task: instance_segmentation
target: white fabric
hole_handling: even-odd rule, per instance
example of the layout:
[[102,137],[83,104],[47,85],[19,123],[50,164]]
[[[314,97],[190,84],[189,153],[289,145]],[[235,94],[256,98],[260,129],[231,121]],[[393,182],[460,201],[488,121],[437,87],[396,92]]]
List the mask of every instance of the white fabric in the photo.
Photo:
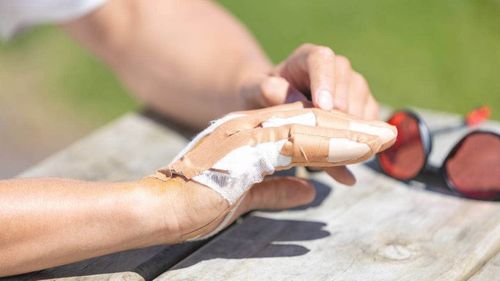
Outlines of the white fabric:
[[[263,180],[265,176],[274,173],[276,168],[289,166],[292,162],[292,157],[280,154],[284,146],[288,142],[288,138],[278,141],[247,145],[234,149],[215,163],[213,167],[192,178],[192,180],[210,188],[225,198],[232,207],[230,211],[213,231],[206,235],[192,238],[191,240],[205,239],[217,233],[229,224],[240,203],[251,186]],[[329,149],[328,162],[339,162],[362,156],[369,152],[370,148],[367,144],[361,143],[345,138],[330,138],[329,143]],[[311,112],[310,113],[283,118],[279,117],[273,117],[261,123],[261,127],[277,127],[292,124],[298,124],[306,126],[316,126],[317,122],[316,116]],[[207,136],[223,123],[241,116],[233,114],[217,120],[193,139],[175,158],[173,162],[177,161],[194,147],[203,138]],[[351,129],[355,131],[368,132],[385,137],[389,132],[392,136],[392,131],[386,132],[381,128],[356,124]]]
[[312,127],[316,126],[316,116],[311,112],[304,114],[285,118],[273,117],[267,120],[262,123],[262,127],[279,127],[284,125],[295,124],[303,125],[308,126],[312,126]]
[[[287,166],[291,164],[292,158],[290,157],[281,155],[281,151],[284,145],[288,140],[284,139],[277,142],[271,142],[258,144],[254,146],[242,146],[232,151],[215,163],[212,170],[207,170],[196,176],[192,180],[209,187],[223,196],[230,204],[234,204],[253,184],[263,181],[264,176],[274,173],[276,167]],[[305,114],[285,118],[273,117],[263,122],[261,127],[276,127],[291,124],[297,124],[311,126],[316,126],[316,117],[312,112]],[[240,116],[232,114],[224,117],[216,121],[209,127],[202,132],[175,158],[173,162],[179,159],[196,145],[197,142],[215,130],[221,124]]]
[[107,0],[0,0],[0,37],[7,39],[11,37],[18,31],[24,28],[43,23],[58,23],[68,21],[80,17],[104,4]]
[[[273,173],[277,167],[285,167],[291,165],[292,157],[282,155],[281,151],[288,139],[278,141],[263,143],[251,146],[247,145],[235,149],[216,162],[213,167],[192,178],[192,180],[209,187],[221,195],[232,205],[254,184],[262,181],[265,176]],[[328,161],[333,163],[340,162],[363,156],[370,151],[370,147],[366,144],[345,138],[330,138],[329,143]],[[284,118],[280,117],[272,117],[262,122],[261,127],[277,127],[292,124],[298,124],[308,126],[316,126],[317,120],[313,112]],[[178,160],[189,151],[203,138],[210,134],[223,123],[244,115],[230,114],[214,122],[197,136],[176,156],[173,162]],[[356,131],[380,136],[383,140],[393,136],[393,132],[389,129],[351,122],[350,129]]]
[[[209,187],[220,194],[232,205],[254,184],[262,181],[265,176],[274,173],[276,167],[289,166],[293,158],[281,155],[281,151],[284,145],[288,140],[284,139],[277,142],[271,142],[258,144],[254,146],[242,146],[232,151],[219,160],[210,170],[203,171],[200,175],[193,177],[192,180]],[[305,114],[285,118],[273,117],[263,122],[261,127],[276,127],[291,124],[297,124],[309,126],[316,126],[316,117],[312,112]],[[206,129],[199,134],[175,157],[172,163],[178,160],[189,151],[203,138],[212,132],[223,123],[244,115],[238,114],[230,114],[214,122]]]
[[271,142],[258,144],[254,146],[242,146],[232,151],[217,162],[213,168],[224,172],[212,170],[207,170],[197,176],[193,177],[193,180],[209,187],[223,196],[232,205],[254,184],[262,181],[265,175],[273,174],[276,167],[291,165],[292,158],[280,154],[282,147],[288,140],[284,139],[277,142]]

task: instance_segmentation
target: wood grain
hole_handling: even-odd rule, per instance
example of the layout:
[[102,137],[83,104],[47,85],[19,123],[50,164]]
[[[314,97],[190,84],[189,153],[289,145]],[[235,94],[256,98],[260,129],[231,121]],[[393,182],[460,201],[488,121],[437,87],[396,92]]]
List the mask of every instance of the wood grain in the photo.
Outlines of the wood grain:
[[[212,240],[174,246],[160,246],[119,253],[2,280],[29,280],[65,278],[61,280],[149,280],[159,275],[158,280],[467,280],[498,280],[500,259],[500,203],[472,201],[452,196],[431,174],[425,174],[421,179],[433,184],[416,181],[407,184],[393,180],[380,174],[373,163],[351,167],[358,179],[357,186],[350,188],[337,184],[323,174],[313,174],[318,196],[310,206],[282,212],[254,212]],[[125,116],[41,163],[20,176],[27,177],[56,176],[90,180],[127,180],[139,178],[168,162],[186,144],[186,139],[176,132],[140,114],[133,113]],[[442,134],[435,139],[433,153],[430,158],[430,163],[437,166],[465,130],[459,130],[452,133]],[[422,110],[430,126],[435,130],[459,124],[460,120],[457,116]],[[484,126],[500,132],[499,123],[491,122]]]
[[69,281],[91,281],[95,280],[110,281],[144,281],[145,279],[140,275],[134,272],[124,272],[120,273],[113,273],[107,274],[91,275],[74,277],[70,277],[50,279],[43,279],[41,280],[46,280]]
[[[35,177],[46,176],[63,177],[87,180],[101,180],[116,181],[137,179],[149,174],[157,168],[165,165],[184,147],[187,141],[184,137],[161,124],[141,114],[133,113],[124,116],[60,152],[47,159],[21,175],[21,177]],[[114,280],[122,278],[126,280],[150,280],[202,245],[204,241],[171,246],[159,246],[123,252],[87,260],[41,271],[2,279],[3,280],[29,280],[48,279],[84,275],[87,277],[79,277],[74,280]]]
[[500,251],[498,251],[496,255],[491,258],[483,267],[479,266],[479,268],[477,272],[468,280],[475,281],[482,281],[499,280],[500,278]]
[[[402,183],[378,173],[374,164],[352,166],[358,180],[357,186],[350,188],[337,184],[323,174],[311,176],[317,181],[317,188],[327,195],[313,206],[304,209],[279,212],[255,212],[240,224],[234,226],[157,278],[157,280],[410,280],[465,280],[473,276],[479,280],[499,280],[497,260],[491,258],[500,250],[500,203],[469,200],[453,196],[437,180],[430,187],[421,182]],[[454,133],[438,135],[431,163],[438,164],[465,130],[460,130]],[[425,112],[425,118],[434,130],[459,123],[461,118],[432,112]],[[490,122],[484,126],[500,131],[499,123]],[[325,187],[331,191],[324,192]]]

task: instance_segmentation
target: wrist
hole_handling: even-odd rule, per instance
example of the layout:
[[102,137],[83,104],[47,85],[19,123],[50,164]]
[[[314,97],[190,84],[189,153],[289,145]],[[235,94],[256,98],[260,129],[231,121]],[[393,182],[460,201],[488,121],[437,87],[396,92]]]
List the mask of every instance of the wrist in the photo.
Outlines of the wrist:
[[150,177],[146,177],[137,181],[131,183],[133,187],[131,193],[136,203],[135,213],[136,219],[140,221],[142,226],[150,239],[151,245],[166,244],[173,244],[181,242],[181,234],[177,216],[172,205],[172,200],[175,200],[174,195],[170,191],[172,183],[154,178]]
[[172,244],[184,242],[196,237],[205,235],[213,229],[213,224],[221,219],[221,214],[226,213],[229,207],[228,202],[220,195],[209,188],[190,181],[185,181],[179,178],[169,179],[162,179],[155,177],[146,177],[136,183],[141,189],[147,193],[145,203],[146,201],[148,206],[143,214],[152,220],[151,224],[159,243],[166,244]]

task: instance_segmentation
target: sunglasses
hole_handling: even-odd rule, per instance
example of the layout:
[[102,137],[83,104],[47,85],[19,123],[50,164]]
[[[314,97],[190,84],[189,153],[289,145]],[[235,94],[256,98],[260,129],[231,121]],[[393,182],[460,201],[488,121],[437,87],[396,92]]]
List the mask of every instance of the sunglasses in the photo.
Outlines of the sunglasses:
[[[439,169],[434,169],[444,181],[445,185],[456,194],[468,198],[493,201],[500,200],[500,135],[496,132],[475,130],[462,138],[452,149]],[[425,171],[432,170],[427,164],[432,147],[432,133],[422,119],[414,112],[407,110],[403,110],[394,113],[386,122],[397,127],[398,134],[395,144],[390,148],[376,156],[380,167],[386,174],[398,180],[407,181],[414,179]],[[455,128],[474,127],[489,117],[489,110],[486,106],[470,112],[465,119],[464,124]],[[451,131],[447,129],[443,131]]]

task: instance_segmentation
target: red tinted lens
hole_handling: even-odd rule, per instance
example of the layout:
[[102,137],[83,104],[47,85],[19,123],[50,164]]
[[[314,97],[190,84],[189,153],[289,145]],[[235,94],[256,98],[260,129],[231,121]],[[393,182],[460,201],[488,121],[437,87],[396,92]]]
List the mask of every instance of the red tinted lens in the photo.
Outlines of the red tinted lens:
[[474,133],[465,138],[454,151],[445,164],[446,172],[449,180],[455,189],[466,196],[472,198],[492,200],[496,199],[500,199],[500,136],[488,133]]
[[426,155],[422,141],[418,120],[413,116],[405,112],[397,112],[386,122],[397,127],[398,133],[395,144],[390,148],[378,155],[379,162],[383,170],[389,175],[398,179],[407,180],[415,177],[424,166]]

